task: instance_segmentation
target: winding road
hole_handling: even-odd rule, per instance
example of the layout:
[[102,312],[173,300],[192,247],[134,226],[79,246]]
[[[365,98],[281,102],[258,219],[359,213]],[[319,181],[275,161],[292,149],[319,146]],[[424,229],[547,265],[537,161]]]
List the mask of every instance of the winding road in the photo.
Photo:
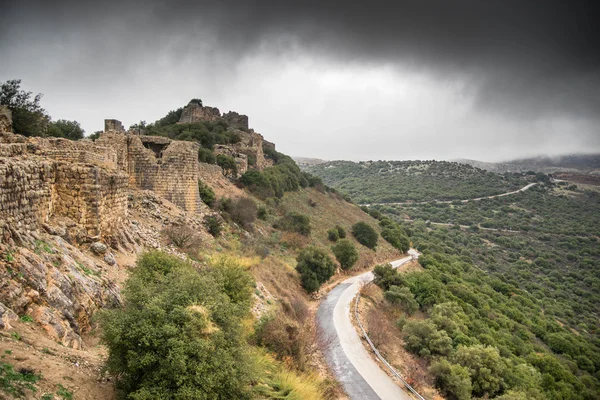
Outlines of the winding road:
[[518,190],[499,194],[490,196],[476,198],[463,200],[451,200],[445,201],[435,200],[420,202],[415,202],[411,201],[405,202],[396,202],[378,203],[374,203],[360,204],[361,206],[384,205],[418,205],[431,203],[444,204],[450,204],[456,201],[463,203],[467,203],[473,201],[478,201],[486,199],[490,199],[507,196],[519,193],[527,190],[538,184],[535,182],[527,185]]
[[[359,336],[351,322],[350,314],[352,301],[362,286],[374,279],[374,274],[370,271],[360,275],[347,279],[336,286],[321,303],[317,312],[317,323],[326,338],[330,338],[325,353],[326,358],[337,379],[343,386],[350,399],[363,400],[382,400],[393,399],[408,400],[412,399],[403,389],[388,376],[372,358],[364,346]],[[416,250],[411,249],[408,256],[391,263],[393,267],[397,268],[420,255]]]

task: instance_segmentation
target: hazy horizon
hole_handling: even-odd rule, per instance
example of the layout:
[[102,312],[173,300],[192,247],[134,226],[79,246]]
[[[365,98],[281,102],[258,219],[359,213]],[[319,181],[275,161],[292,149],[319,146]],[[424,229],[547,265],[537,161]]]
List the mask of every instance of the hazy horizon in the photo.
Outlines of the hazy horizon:
[[196,97],[226,113],[230,109],[249,116],[250,126],[285,153],[325,159],[471,159],[494,162],[534,156],[600,152],[600,43],[593,2],[544,2],[402,1],[346,2],[342,8],[337,2],[213,1],[108,1],[103,3],[65,0],[50,3],[30,0],[7,4],[0,16],[0,54],[4,54],[0,80],[22,79],[24,89],[43,94],[42,104],[54,119],[78,120],[88,134],[102,129],[105,117],[119,119],[127,126],[142,120],[152,122]]

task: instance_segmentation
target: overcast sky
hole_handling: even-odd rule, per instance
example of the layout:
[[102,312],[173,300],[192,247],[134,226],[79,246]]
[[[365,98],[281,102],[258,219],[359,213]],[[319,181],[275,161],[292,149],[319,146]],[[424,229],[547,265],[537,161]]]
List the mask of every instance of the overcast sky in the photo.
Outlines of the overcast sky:
[[0,15],[0,81],[21,78],[25,89],[44,94],[42,102],[54,119],[76,119],[89,134],[102,128],[104,118],[117,118],[127,126],[141,120],[152,122],[196,97],[224,112],[232,110],[249,115],[251,127],[276,144],[279,150],[290,155],[334,159],[438,159],[471,158],[490,162],[540,154],[600,152],[600,37],[597,1],[511,0],[428,0],[264,1],[239,0],[187,1],[40,1],[18,0],[3,5]]

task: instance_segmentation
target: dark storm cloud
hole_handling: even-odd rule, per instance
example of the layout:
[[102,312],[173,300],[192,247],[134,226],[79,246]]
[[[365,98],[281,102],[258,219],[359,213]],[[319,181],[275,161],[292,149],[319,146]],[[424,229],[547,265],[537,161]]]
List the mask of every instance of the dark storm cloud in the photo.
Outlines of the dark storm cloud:
[[594,115],[600,108],[600,33],[598,29],[599,15],[597,1],[531,0],[484,1],[480,0],[397,1],[273,1],[218,1],[160,1],[42,2],[28,1],[12,2],[1,18],[2,35],[10,41],[12,29],[32,18],[36,20],[36,26],[27,26],[30,35],[62,35],[75,32],[103,44],[105,50],[124,60],[128,54],[158,45],[169,46],[166,51],[182,56],[195,49],[194,39],[201,41],[209,36],[216,45],[238,57],[254,51],[266,42],[276,52],[278,40],[283,47],[290,41],[334,58],[371,63],[402,61],[434,72],[468,74],[478,79],[477,92],[478,105],[519,113],[569,112],[578,115]]
[[[442,88],[458,81],[465,98],[482,115],[492,115],[486,122],[479,121],[480,115],[468,120],[471,132],[477,132],[479,126],[486,127],[488,136],[501,135],[507,121],[511,124],[511,141],[530,134],[528,146],[547,139],[542,132],[555,128],[556,149],[569,138],[559,132],[581,126],[579,141],[599,149],[600,55],[599,8],[597,1],[535,0],[430,0],[268,1],[264,0],[162,1],[49,1],[19,0],[3,6],[0,13],[0,55],[6,55],[0,65],[0,78],[20,77],[14,71],[29,71],[57,84],[79,86],[83,81],[90,89],[107,88],[116,91],[102,96],[121,96],[115,87],[127,83],[135,90],[144,85],[133,86],[130,81],[155,82],[172,70],[187,73],[197,67],[198,76],[186,78],[201,81],[203,91],[218,97],[219,91],[239,94],[235,77],[254,78],[238,69],[249,67],[245,61],[259,54],[276,64],[277,55],[301,54],[337,66],[355,65],[396,68],[400,76],[407,71],[432,77]],[[427,126],[428,132],[437,132],[446,120],[442,117],[429,125],[427,110],[420,116],[417,109],[413,119],[397,129]],[[252,71],[257,79],[268,79],[272,72],[267,65]],[[273,115],[273,123],[286,128],[288,122]],[[459,137],[462,122],[457,119],[452,134]],[[369,98],[372,107],[379,107],[376,96]],[[237,96],[221,96],[229,103]],[[4,77],[3,67],[13,75]],[[527,124],[536,124],[529,134]],[[394,119],[390,117],[389,126],[394,129]],[[557,123],[547,123],[552,118],[561,120]],[[348,118],[342,111],[338,110],[341,118]],[[287,93],[277,93],[283,99]]]

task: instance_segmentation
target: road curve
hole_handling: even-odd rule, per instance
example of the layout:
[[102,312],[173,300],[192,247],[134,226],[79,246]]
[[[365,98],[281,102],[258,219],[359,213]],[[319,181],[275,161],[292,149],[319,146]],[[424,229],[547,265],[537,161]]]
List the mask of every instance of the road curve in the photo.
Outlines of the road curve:
[[457,201],[463,203],[467,203],[473,201],[479,201],[485,199],[490,199],[507,196],[519,193],[525,191],[534,186],[538,183],[529,183],[529,184],[515,191],[507,192],[496,195],[494,195],[476,198],[463,200],[446,200],[448,201],[435,200],[419,202],[408,201],[406,202],[397,202],[377,203],[373,203],[359,204],[362,206],[385,205],[419,205],[431,203],[442,204],[450,204]]
[[[327,339],[326,358],[337,379],[343,386],[350,399],[363,400],[382,400],[393,399],[408,400],[413,399],[390,378],[371,357],[369,353],[365,348],[351,321],[350,315],[352,299],[356,296],[362,286],[374,279],[374,274],[370,271],[360,275],[347,279],[336,286],[321,303],[317,312],[317,324]],[[392,266],[396,268],[408,262],[419,255],[416,250],[411,249],[408,256],[392,262]]]

